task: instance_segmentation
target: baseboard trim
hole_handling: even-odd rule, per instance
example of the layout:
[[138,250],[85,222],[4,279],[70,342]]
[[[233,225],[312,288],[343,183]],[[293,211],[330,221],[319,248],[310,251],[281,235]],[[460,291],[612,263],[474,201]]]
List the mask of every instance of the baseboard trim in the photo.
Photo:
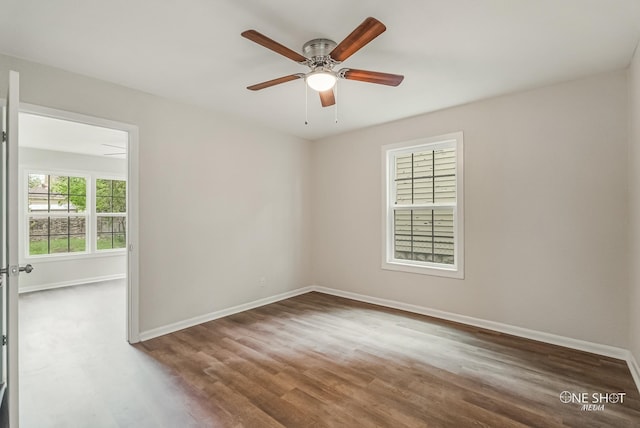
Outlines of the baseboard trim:
[[635,383],[638,390],[640,393],[640,367],[632,352],[629,351],[627,361],[630,371]]
[[627,359],[628,353],[626,349],[605,345],[590,342],[524,328],[448,312],[396,301],[368,296],[320,286],[315,286],[314,291],[346,298],[363,302],[406,311],[482,328],[529,339],[565,347],[614,358],[623,360]]
[[19,286],[19,294],[52,289],[67,287],[78,285],[101,282],[113,280],[124,279],[126,278],[126,274],[116,274],[114,275],[110,275],[74,280],[70,281],[66,281],[55,283],[44,284],[29,286]]
[[467,316],[420,306],[392,300],[374,297],[316,285],[301,288],[199,316],[160,327],[141,332],[139,336],[140,341],[144,341],[220,318],[290,298],[310,292],[317,292],[381,306],[429,316],[436,318],[473,326],[568,348],[622,360],[627,362],[634,381],[640,392],[640,367],[631,352],[626,349],[591,342],[487,320]]
[[266,305],[313,291],[315,287],[309,286],[271,296],[228,308],[216,311],[206,314],[160,327],[140,332],[139,337],[140,341],[144,341],[167,334],[220,318],[238,313]]

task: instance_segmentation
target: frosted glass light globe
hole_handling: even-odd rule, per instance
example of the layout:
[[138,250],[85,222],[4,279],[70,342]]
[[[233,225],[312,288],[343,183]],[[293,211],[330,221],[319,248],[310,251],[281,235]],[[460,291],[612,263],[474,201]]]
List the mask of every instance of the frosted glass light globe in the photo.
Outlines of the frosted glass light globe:
[[321,92],[331,89],[336,84],[337,79],[334,73],[326,71],[317,71],[309,73],[306,77],[306,82],[308,86],[312,89],[316,91]]

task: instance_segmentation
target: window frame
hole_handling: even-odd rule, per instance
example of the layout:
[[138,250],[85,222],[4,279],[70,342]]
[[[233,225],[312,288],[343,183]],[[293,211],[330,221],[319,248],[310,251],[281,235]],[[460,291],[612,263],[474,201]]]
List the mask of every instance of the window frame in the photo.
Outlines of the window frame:
[[[90,234],[91,213],[89,202],[91,198],[89,186],[92,178],[86,172],[54,170],[48,169],[24,169],[24,210],[23,214],[24,220],[24,225],[23,238],[25,243],[24,248],[24,255],[25,259],[41,259],[65,257],[73,257],[84,256],[91,253],[91,232]],[[85,197],[85,210],[83,213],[59,212],[29,212],[29,175],[39,175],[65,177],[75,177],[84,179],[86,188]],[[70,218],[73,217],[80,217],[84,218],[85,224],[85,251],[38,254],[30,254],[30,219],[35,218]],[[49,239],[51,239],[51,234],[49,230]]]
[[[460,279],[464,279],[464,199],[463,132],[455,132],[437,136],[384,145],[382,147],[382,269],[396,271],[438,276]],[[398,207],[394,206],[395,196],[395,160],[396,156],[428,150],[434,150],[451,147],[456,149],[456,201],[452,203],[409,204]],[[454,265],[433,262],[399,259],[395,258],[395,243],[394,214],[397,209],[441,209],[444,208],[453,208],[454,258]]]
[[[128,231],[128,194],[129,190],[128,181],[124,178],[119,176],[97,173],[92,175],[92,190],[93,200],[92,211],[94,215],[93,224],[93,236],[92,251],[96,254],[121,253],[126,251]],[[97,210],[97,180],[123,181],[125,184],[125,212],[121,213],[116,213],[112,212],[108,213],[99,213]],[[98,249],[98,222],[101,217],[125,217],[125,247],[119,248]]]
[[[129,222],[129,183],[126,177],[118,174],[97,172],[80,171],[71,169],[41,168],[33,166],[23,166],[21,175],[23,182],[21,186],[25,193],[22,198],[21,215],[24,220],[20,233],[24,243],[22,255],[25,261],[51,262],[63,259],[68,260],[121,255],[126,253],[129,240],[128,234]],[[30,255],[30,240],[29,219],[34,216],[29,211],[29,174],[64,176],[84,178],[87,186],[86,195],[86,208],[84,213],[74,213],[73,216],[85,216],[85,252],[72,252]],[[124,248],[97,250],[97,215],[95,190],[97,179],[117,180],[126,182],[126,204],[127,212],[117,214],[126,218],[126,244]],[[68,217],[68,214],[56,213],[38,213],[38,217]]]

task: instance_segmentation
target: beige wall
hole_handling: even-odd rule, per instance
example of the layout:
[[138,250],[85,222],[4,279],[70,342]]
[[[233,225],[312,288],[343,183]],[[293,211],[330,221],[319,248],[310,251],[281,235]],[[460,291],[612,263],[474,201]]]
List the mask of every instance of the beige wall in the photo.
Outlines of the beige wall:
[[[624,71],[479,102],[363,130],[313,143],[291,137],[235,118],[45,66],[0,56],[0,78],[5,81],[9,68],[21,72],[22,100],[31,103],[139,125],[140,135],[140,327],[144,331],[308,285],[316,284],[614,346],[629,347],[629,336],[637,359],[639,352],[638,281],[634,282],[632,304],[628,303],[627,255],[629,211],[637,224],[640,217],[627,206],[627,83]],[[384,144],[437,135],[463,130],[465,141],[466,279],[459,280],[381,270],[380,146]],[[634,142],[638,143],[638,124],[635,120]],[[640,156],[632,157],[632,166],[640,165]],[[632,191],[632,199],[637,206],[640,196]],[[260,277],[266,277],[266,286],[259,286]],[[640,246],[640,237],[630,243]]]
[[629,347],[636,360],[640,364],[640,53],[637,49],[629,71],[629,114],[630,150],[629,154],[630,166],[629,170],[630,212],[630,292],[630,342]]
[[[0,81],[6,81],[10,68],[20,72],[22,101],[29,103],[139,125],[140,226],[140,329],[144,331],[308,285],[310,266],[310,206],[309,191],[310,143],[230,116],[171,101],[109,83],[0,55]],[[265,287],[258,285],[261,277],[266,277]]]
[[[338,136],[313,143],[314,228],[313,233],[313,279],[315,284],[517,326],[613,346],[627,347],[629,307],[627,299],[627,96],[626,73],[622,71],[517,94],[496,98]],[[381,145],[443,134],[464,131],[466,264],[464,280],[381,270]]]

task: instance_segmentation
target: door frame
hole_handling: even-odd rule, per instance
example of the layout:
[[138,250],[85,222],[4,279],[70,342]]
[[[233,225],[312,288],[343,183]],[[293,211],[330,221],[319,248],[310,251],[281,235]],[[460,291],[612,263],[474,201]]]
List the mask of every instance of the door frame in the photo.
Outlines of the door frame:
[[138,141],[139,135],[138,126],[108,119],[26,103],[20,103],[19,109],[20,113],[28,113],[58,119],[109,128],[127,132],[129,136],[127,151],[127,248],[127,306],[126,329],[126,340],[130,343],[136,343],[140,341],[139,332],[139,237],[138,229],[139,223],[139,208]]

